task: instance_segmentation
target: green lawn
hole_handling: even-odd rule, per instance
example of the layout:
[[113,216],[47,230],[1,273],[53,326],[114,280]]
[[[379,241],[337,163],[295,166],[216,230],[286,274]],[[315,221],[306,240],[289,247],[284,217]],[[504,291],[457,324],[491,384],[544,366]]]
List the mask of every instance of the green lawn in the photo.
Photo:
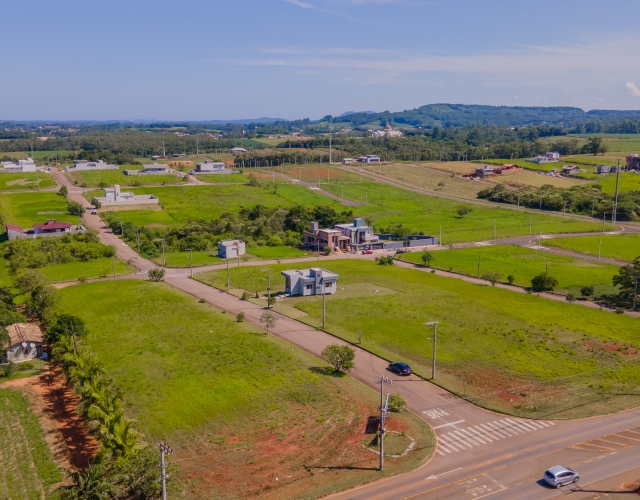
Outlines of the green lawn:
[[37,151],[26,153],[36,159],[41,159],[47,157],[52,158],[56,156],[64,158],[68,156],[68,152],[64,150],[54,150],[50,151]]
[[29,228],[38,223],[44,222],[48,219],[77,223],[78,217],[67,214],[67,199],[54,193],[45,192],[35,193],[26,193],[4,194],[0,196],[0,212],[5,223],[14,224],[18,225],[24,228]]
[[248,176],[241,174],[197,174],[196,178],[201,181],[214,184],[219,183],[244,183],[248,182]]
[[[37,269],[52,282],[76,281],[81,277],[85,277],[88,279],[109,277],[113,277],[113,263],[111,259],[107,258],[102,258],[83,262],[78,261],[62,264],[58,264]],[[115,260],[116,274],[118,275],[129,274],[135,271],[135,268],[116,258]]]
[[[619,178],[619,192],[634,191],[640,191],[640,174],[631,171],[629,172],[621,172]],[[602,185],[602,191],[606,193],[613,194],[615,193],[616,179],[616,173],[611,173],[609,174],[597,176],[597,182]]]
[[257,257],[260,259],[281,259],[302,257],[311,255],[311,252],[306,251],[306,252],[295,248],[283,246],[275,247],[264,246],[262,247],[247,248],[247,253]]
[[[480,257],[480,274],[490,271],[502,272],[501,282],[506,282],[507,276],[512,275],[515,279],[515,284],[527,287],[531,286],[531,278],[545,272],[548,265],[548,273],[559,281],[557,291],[572,292],[578,296],[581,287],[593,284],[598,285],[598,294],[612,292],[612,277],[619,271],[617,266],[592,262],[511,245],[500,245],[483,247],[431,252],[436,256],[431,263],[431,267],[474,276],[478,276],[478,262]],[[422,264],[421,256],[423,252],[413,252],[402,255],[402,260]]]
[[178,184],[185,184],[188,182],[183,179],[184,174],[179,175],[177,178],[175,174],[127,175],[124,174],[123,170],[140,170],[143,165],[123,165],[117,170],[83,171],[67,173],[67,177],[73,182],[80,186],[93,187],[98,187],[102,181],[108,186],[112,186],[116,184],[127,186],[140,185],[144,186],[175,185],[178,178]]
[[[85,342],[96,354],[123,393],[128,415],[151,443],[160,440],[170,443],[175,452],[172,457],[180,468],[179,483],[188,498],[222,498],[258,496],[273,486],[273,477],[280,477],[280,496],[286,499],[288,488],[301,492],[296,498],[313,498],[375,478],[380,474],[373,470],[356,470],[375,466],[377,457],[361,447],[372,438],[361,434],[367,416],[376,412],[378,399],[376,394],[348,377],[339,378],[323,375],[323,362],[245,323],[235,323],[231,316],[161,283],[124,280],[116,282],[101,282],[68,287],[60,290],[61,310],[81,316],[87,324],[89,335]],[[395,418],[419,443],[404,459],[388,459],[389,474],[415,468],[431,450],[431,439],[415,416],[403,414]],[[327,474],[317,473],[328,464],[342,467]]]
[[19,392],[8,388],[0,388],[0,457],[0,498],[11,500],[39,500],[49,496],[51,485],[62,480],[62,473],[58,467],[53,461],[51,453],[45,441],[45,436],[37,417],[31,410],[29,402],[25,396]]
[[0,175],[0,191],[19,190],[35,190],[39,188],[47,188],[57,185],[51,176],[51,175],[44,173],[37,173],[4,173]]
[[[357,342],[357,330],[364,332],[363,347],[391,360],[408,361],[417,373],[429,376],[432,352],[430,338],[431,332],[423,323],[438,320],[438,383],[461,394],[474,395],[478,403],[514,414],[541,417],[574,417],[609,412],[638,405],[640,401],[640,370],[634,355],[640,348],[638,337],[638,319],[488,286],[472,284],[412,269],[380,266],[367,260],[324,261],[323,267],[339,274],[338,295],[327,297],[327,325],[330,332],[351,342]],[[320,297],[281,299],[276,307],[284,312],[295,312],[301,321],[317,327],[321,325],[322,301]],[[265,291],[264,272],[254,268],[243,267],[231,269],[231,286],[238,291]],[[226,288],[226,271],[199,274],[198,279]],[[283,290],[284,282],[272,281],[272,292]],[[272,265],[273,277],[290,265]]]
[[598,256],[598,247],[600,247],[600,256],[625,261],[631,261],[640,256],[640,234],[616,235],[610,235],[602,234],[602,235],[571,238],[556,238],[544,241],[544,245],[553,246]]

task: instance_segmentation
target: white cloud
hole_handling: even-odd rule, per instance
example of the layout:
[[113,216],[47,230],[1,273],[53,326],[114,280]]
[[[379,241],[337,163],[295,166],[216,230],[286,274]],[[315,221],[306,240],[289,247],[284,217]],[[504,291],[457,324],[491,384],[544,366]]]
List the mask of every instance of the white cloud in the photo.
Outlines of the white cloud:
[[626,85],[626,93],[632,96],[640,97],[640,90],[636,85],[636,84],[631,82],[627,82]]
[[297,0],[282,0],[284,1],[305,9],[308,9],[322,11],[324,10],[320,9],[314,5]]

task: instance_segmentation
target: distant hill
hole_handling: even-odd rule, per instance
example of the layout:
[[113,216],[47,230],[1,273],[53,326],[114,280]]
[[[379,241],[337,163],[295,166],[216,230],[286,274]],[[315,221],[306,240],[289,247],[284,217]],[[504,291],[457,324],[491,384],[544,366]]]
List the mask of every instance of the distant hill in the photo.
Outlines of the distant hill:
[[411,110],[396,112],[387,111],[378,113],[361,112],[345,114],[334,119],[339,122],[348,122],[355,126],[359,126],[378,120],[382,126],[387,123],[405,124],[413,126],[430,128],[434,127],[463,126],[474,124],[505,126],[521,126],[545,123],[549,125],[557,125],[572,126],[594,120],[636,118],[640,117],[640,111],[594,110],[587,112],[579,108],[571,107],[524,107],[448,104],[430,104]]
[[376,114],[376,112],[374,111],[362,111],[358,112],[354,111],[348,111],[338,116],[338,118],[347,117],[345,116],[356,114],[368,114],[366,115]]

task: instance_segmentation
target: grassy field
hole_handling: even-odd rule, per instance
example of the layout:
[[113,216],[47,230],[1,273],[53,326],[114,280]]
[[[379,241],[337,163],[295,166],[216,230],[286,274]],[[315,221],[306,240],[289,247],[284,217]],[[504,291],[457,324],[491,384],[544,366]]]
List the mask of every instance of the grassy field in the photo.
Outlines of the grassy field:
[[183,184],[188,183],[183,179],[184,174],[179,175],[178,178],[175,174],[129,175],[125,175],[123,170],[139,170],[143,167],[140,165],[124,165],[118,170],[84,171],[66,173],[67,177],[73,182],[80,186],[92,187],[93,188],[98,187],[102,181],[108,186],[112,186],[116,184],[124,186],[132,186],[136,185],[147,186],[151,186]]
[[51,158],[58,156],[63,158],[68,156],[68,152],[64,150],[54,150],[52,151],[35,151],[32,153],[29,152],[28,155],[33,157],[34,159]]
[[[378,457],[362,448],[372,440],[362,432],[368,416],[376,412],[378,399],[376,393],[346,377],[327,377],[324,364],[317,359],[245,323],[235,323],[233,317],[162,284],[139,281],[122,281],[87,284],[60,289],[62,310],[79,314],[86,322],[90,333],[86,341],[123,392],[129,417],[136,418],[137,426],[150,442],[165,440],[176,451],[171,458],[180,468],[179,483],[187,498],[244,498],[268,493],[279,498],[313,498],[379,477],[379,473],[372,470]],[[418,440],[414,451],[399,459],[388,458],[389,474],[415,468],[431,450],[432,442],[425,425],[411,414],[404,413],[392,419],[393,426]]]
[[[52,282],[76,281],[82,277],[89,279],[111,277],[113,276],[113,263],[111,259],[107,258],[102,258],[83,262],[78,261],[62,264],[58,264],[38,269],[44,275]],[[129,274],[135,271],[135,268],[116,258],[115,260],[116,274],[119,275]]]
[[422,231],[427,234],[438,236],[440,225],[443,229],[443,240],[445,244],[463,241],[479,241],[493,238],[494,221],[496,221],[498,238],[529,234],[531,221],[531,233],[562,233],[598,231],[600,227],[599,223],[586,222],[497,208],[475,206],[471,214],[463,218],[457,215],[456,209],[460,206],[460,202],[432,197],[377,183],[370,182],[359,184],[323,184],[322,188],[349,199],[363,203],[367,200],[367,206],[348,207],[302,186],[287,184],[280,185],[276,194],[269,186],[255,187],[236,185],[142,188],[134,189],[137,194],[152,193],[159,197],[163,211],[139,210],[118,212],[125,222],[129,221],[137,225],[179,225],[198,218],[213,219],[228,211],[233,212],[260,204],[270,207],[288,207],[296,203],[307,205],[329,205],[339,211],[353,210],[355,216],[365,217],[378,227],[401,223],[413,232]]
[[0,175],[0,191],[27,190],[33,190],[51,187],[56,185],[56,183],[51,176],[45,173],[4,173]]
[[[355,207],[354,212],[379,228],[397,224],[402,224],[414,234],[421,231],[428,235],[439,236],[439,228],[442,227],[442,235],[443,245],[466,241],[479,241],[493,239],[495,222],[497,238],[502,238],[530,234],[530,220],[531,222],[531,234],[546,233],[564,233],[597,231],[602,227],[597,223],[566,219],[504,209],[471,205],[474,211],[462,219],[455,211],[462,204],[456,201],[432,197],[377,183],[344,185],[344,198],[363,203],[367,200],[367,206]],[[334,194],[342,195],[342,186],[330,185],[323,187]]]
[[44,222],[48,219],[54,219],[73,223],[77,223],[78,217],[67,214],[67,199],[54,193],[44,192],[38,193],[26,193],[4,194],[0,197],[0,212],[5,223],[13,224],[21,226],[25,228],[29,228],[38,223]]
[[0,157],[7,157],[12,159],[13,160],[24,159],[28,157],[27,153],[21,152],[0,152]]
[[[500,245],[483,247],[440,251],[434,252],[435,258],[431,263],[431,267],[478,277],[478,263],[480,259],[480,275],[486,272],[495,271],[502,273],[501,281],[506,283],[509,275],[514,276],[516,285],[530,287],[532,278],[548,270],[549,275],[557,279],[559,283],[556,291],[563,293],[571,292],[580,297],[580,287],[595,284],[598,295],[613,292],[612,277],[619,271],[617,266],[592,262],[511,245]],[[423,252],[413,252],[402,255],[402,260],[422,264],[421,256]]]
[[269,247],[271,246],[264,246],[262,247],[255,247],[247,249],[247,253],[260,259],[281,259],[301,257],[311,255],[311,253],[307,251],[307,252],[294,248],[285,246]]
[[[165,262],[167,267],[184,268],[191,266],[190,254],[187,250],[186,252],[165,252]],[[209,251],[199,251],[193,252],[193,267],[223,263],[224,261],[217,256],[217,251],[213,249]],[[152,260],[159,264],[163,264],[163,258],[162,255],[154,258]]]
[[[619,191],[623,192],[635,190],[636,191],[640,191],[640,174],[636,174],[635,172],[621,172],[619,178]],[[616,179],[615,173],[611,174],[608,174],[597,176],[597,182],[602,185],[602,191],[606,193],[613,194],[615,193]]]
[[[640,403],[638,353],[638,319],[488,286],[472,284],[411,269],[381,266],[369,261],[344,260],[323,262],[323,267],[339,275],[337,296],[327,297],[327,331],[356,344],[358,329],[364,333],[363,347],[392,361],[406,361],[419,373],[429,377],[432,352],[426,321],[438,321],[438,383],[483,405],[517,415],[546,418],[579,417],[636,406]],[[293,310],[300,320],[316,327],[321,326],[322,300],[319,296],[279,300],[276,309],[286,313]],[[241,294],[241,289],[265,291],[264,272],[242,266],[231,270],[231,286]],[[226,272],[210,272],[197,276],[202,280],[220,287],[226,287]],[[283,281],[272,283],[272,292],[283,291]],[[289,266],[270,266],[275,275]]]
[[196,178],[201,181],[214,184],[223,183],[244,183],[248,182],[248,175],[238,174],[197,174]]
[[600,256],[625,261],[631,261],[640,256],[640,234],[618,235],[604,235],[569,238],[557,238],[545,241],[543,245],[560,247],[565,249],[584,253],[592,255],[598,255],[598,248],[600,247]]
[[49,496],[52,485],[62,480],[62,473],[53,461],[50,450],[45,442],[44,434],[37,417],[30,409],[30,404],[25,396],[14,390],[0,387],[0,456],[0,498],[10,500],[40,500]]

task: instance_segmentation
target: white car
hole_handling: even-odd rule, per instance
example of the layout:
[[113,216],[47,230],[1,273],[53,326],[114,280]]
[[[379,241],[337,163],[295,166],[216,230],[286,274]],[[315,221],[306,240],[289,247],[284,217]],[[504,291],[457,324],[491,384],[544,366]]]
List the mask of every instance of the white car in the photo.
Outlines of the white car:
[[563,466],[557,465],[547,470],[544,474],[544,481],[548,484],[553,487],[559,488],[566,485],[579,482],[579,474],[574,470]]

